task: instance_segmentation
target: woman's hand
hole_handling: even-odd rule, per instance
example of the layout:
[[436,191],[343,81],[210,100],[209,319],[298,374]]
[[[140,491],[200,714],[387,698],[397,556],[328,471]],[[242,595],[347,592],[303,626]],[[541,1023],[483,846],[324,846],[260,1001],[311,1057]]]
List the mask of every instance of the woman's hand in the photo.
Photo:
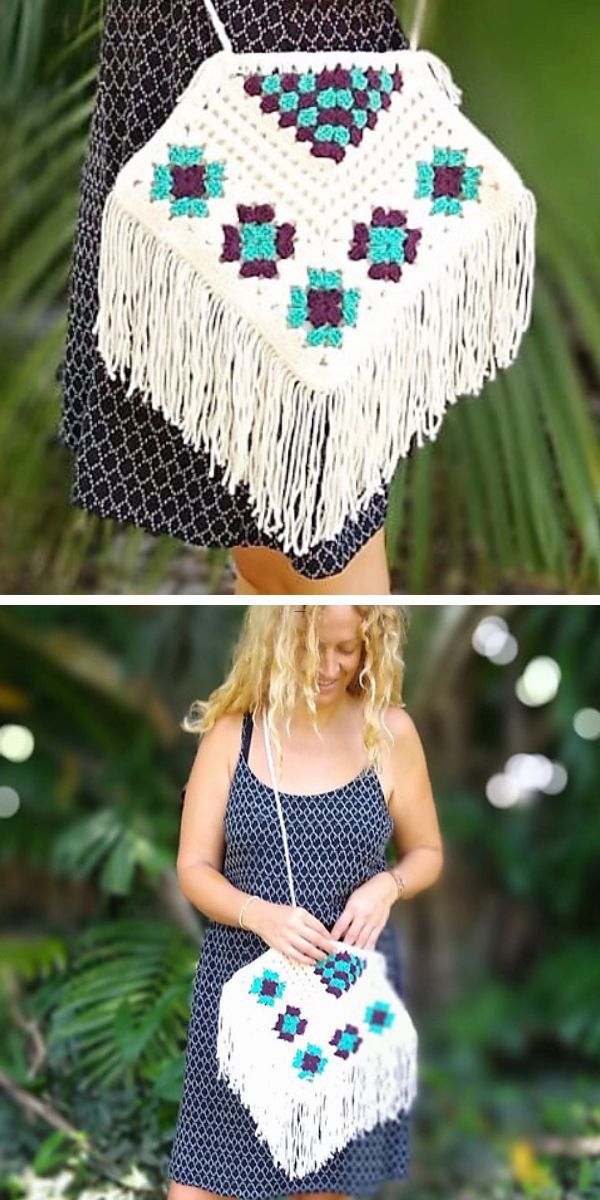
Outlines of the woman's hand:
[[331,931],[331,937],[362,949],[372,949],[387,921],[393,900],[396,895],[396,885],[388,872],[382,871],[359,887],[351,894],[343,911],[338,918]]
[[267,902],[257,905],[250,905],[244,918],[245,924],[255,932],[271,947],[281,952],[299,963],[312,965],[322,960],[335,949],[331,935],[324,924],[302,907],[295,907]]

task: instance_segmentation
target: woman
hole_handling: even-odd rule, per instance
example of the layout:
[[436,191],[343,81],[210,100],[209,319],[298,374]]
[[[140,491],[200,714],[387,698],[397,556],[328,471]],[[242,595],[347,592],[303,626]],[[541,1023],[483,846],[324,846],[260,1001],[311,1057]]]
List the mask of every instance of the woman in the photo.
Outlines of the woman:
[[[202,61],[221,48],[202,0],[109,0],[100,53],[98,88],[81,185],[80,207],[71,272],[67,338],[60,378],[64,403],[57,434],[75,455],[71,503],[93,513],[184,540],[194,546],[231,548],[238,573],[238,594],[388,594],[390,588],[383,533],[389,489],[382,487],[357,517],[347,520],[336,538],[314,544],[305,555],[284,554],[278,537],[257,527],[248,493],[241,486],[231,495],[222,481],[222,473],[210,474],[210,454],[189,447],[179,429],[137,394],[127,397],[125,383],[108,377],[92,331],[97,313],[97,282],[102,210],[119,169],[163,123]],[[236,51],[404,49],[408,43],[389,0],[217,0],[216,8]]]
[[[401,954],[389,915],[400,894],[404,903],[435,882],[442,868],[442,845],[423,749],[413,723],[401,704],[403,615],[393,606],[255,606],[248,610],[229,676],[206,702],[194,702],[183,728],[203,734],[184,793],[177,870],[182,893],[209,918],[194,983],[183,1092],[170,1159],[168,1200],[188,1200],[193,1195],[230,1195],[242,1200],[260,1200],[283,1195],[371,1194],[387,1179],[405,1179],[409,1168],[409,1114],[403,1113],[350,1142],[310,1175],[292,1179],[275,1165],[266,1145],[257,1139],[251,1114],[217,1074],[216,1041],[220,990],[233,973],[272,947],[306,965],[326,957],[333,939],[384,952],[392,984],[403,994]],[[291,908],[284,850],[259,717],[268,712],[298,908]],[[397,869],[387,868],[385,850],[392,834],[400,861]]]

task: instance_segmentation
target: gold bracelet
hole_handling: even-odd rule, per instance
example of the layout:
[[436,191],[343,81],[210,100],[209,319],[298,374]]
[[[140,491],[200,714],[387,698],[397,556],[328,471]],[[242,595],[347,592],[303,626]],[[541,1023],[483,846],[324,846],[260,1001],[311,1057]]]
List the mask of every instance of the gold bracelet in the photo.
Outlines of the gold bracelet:
[[238,919],[240,927],[244,929],[248,929],[243,923],[242,917],[245,910],[252,901],[260,897],[253,895],[245,902],[240,911],[239,917]]
[[393,868],[387,868],[387,871],[390,873],[396,884],[398,889],[398,894],[396,899],[400,899],[404,892],[406,885],[404,878],[400,875],[396,875]]

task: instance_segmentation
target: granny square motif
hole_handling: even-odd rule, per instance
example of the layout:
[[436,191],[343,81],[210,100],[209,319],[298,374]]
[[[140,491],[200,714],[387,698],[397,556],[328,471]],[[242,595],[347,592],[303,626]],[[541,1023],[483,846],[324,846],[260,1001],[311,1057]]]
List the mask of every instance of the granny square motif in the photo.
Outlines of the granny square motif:
[[348,146],[359,146],[366,131],[376,128],[379,111],[390,108],[392,92],[402,89],[402,76],[397,67],[392,75],[384,66],[379,71],[370,66],[364,70],[356,66],[346,68],[339,64],[333,69],[282,72],[276,69],[265,76],[253,72],[244,79],[244,88],[249,95],[260,97],[261,112],[277,114],[280,128],[294,127],[296,140],[310,143],[310,153],[318,157],[328,157],[339,163],[345,158]]
[[160,130],[122,167],[105,205],[101,241],[97,338],[108,371],[179,429],[187,445],[208,451],[230,491],[247,484],[258,527],[279,537],[284,552],[307,553],[314,542],[332,538],[390,481],[400,457],[437,434],[446,410],[461,394],[479,394],[487,380],[514,361],[531,316],[536,201],[506,157],[460,112],[460,94],[443,62],[425,50],[234,53],[223,49],[202,64]]

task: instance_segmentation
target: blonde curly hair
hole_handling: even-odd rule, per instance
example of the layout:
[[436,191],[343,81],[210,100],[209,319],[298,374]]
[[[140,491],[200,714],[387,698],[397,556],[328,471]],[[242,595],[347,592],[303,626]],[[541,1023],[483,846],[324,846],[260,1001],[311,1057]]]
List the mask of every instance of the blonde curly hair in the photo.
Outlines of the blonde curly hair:
[[[281,749],[276,726],[281,719],[289,735],[292,712],[299,701],[304,701],[318,735],[316,698],[319,666],[319,621],[324,605],[299,606],[263,605],[249,606],[233,651],[230,670],[224,682],[213,691],[207,700],[193,700],[181,725],[185,731],[201,735],[211,729],[222,715],[251,711],[256,719],[266,711],[273,743],[281,766]],[[359,632],[362,642],[361,659],[355,676],[348,688],[349,692],[363,697],[364,741],[369,762],[376,766],[380,763],[382,736],[392,737],[383,717],[388,705],[402,704],[404,661],[402,656],[408,621],[407,611],[399,605],[353,605],[361,618]]]

